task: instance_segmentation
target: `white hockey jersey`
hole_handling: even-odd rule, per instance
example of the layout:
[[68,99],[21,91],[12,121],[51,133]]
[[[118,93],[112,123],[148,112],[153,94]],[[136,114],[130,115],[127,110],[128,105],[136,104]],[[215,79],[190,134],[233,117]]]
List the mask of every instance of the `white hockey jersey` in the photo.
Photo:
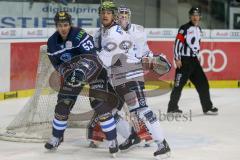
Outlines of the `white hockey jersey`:
[[94,37],[95,45],[97,47],[101,48],[101,49],[99,53],[99,57],[102,61],[104,66],[109,69],[108,70],[109,74],[110,75],[113,80],[114,78],[115,85],[118,85],[127,82],[124,80],[130,80],[134,78],[141,77],[143,77],[143,72],[142,67],[141,60],[136,57],[135,55],[136,51],[134,51],[134,42],[130,34],[129,34],[125,31],[119,25],[115,25],[108,29],[102,29],[101,31],[97,31]]
[[153,53],[152,52],[149,48],[147,42],[147,35],[145,31],[144,32],[144,27],[140,25],[134,24],[130,24],[128,27],[127,31],[131,36],[134,42],[134,49],[133,47],[135,54],[135,56],[138,58],[147,57],[145,56],[153,57]]

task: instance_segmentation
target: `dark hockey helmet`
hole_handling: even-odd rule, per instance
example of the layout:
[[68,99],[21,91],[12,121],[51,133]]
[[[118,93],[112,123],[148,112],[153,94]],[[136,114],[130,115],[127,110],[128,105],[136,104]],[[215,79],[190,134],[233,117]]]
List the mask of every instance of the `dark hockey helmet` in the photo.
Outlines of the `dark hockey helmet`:
[[71,15],[65,11],[61,11],[57,12],[54,18],[55,25],[56,25],[61,22],[69,22],[67,23],[72,24],[72,22]]
[[201,11],[199,7],[193,7],[189,10],[188,14],[189,12],[189,16],[196,15],[202,16],[201,15]]
[[106,1],[102,3],[99,8],[99,14],[104,10],[108,10],[112,11],[115,16],[117,14],[117,10],[118,10],[117,6],[114,2],[110,1]]

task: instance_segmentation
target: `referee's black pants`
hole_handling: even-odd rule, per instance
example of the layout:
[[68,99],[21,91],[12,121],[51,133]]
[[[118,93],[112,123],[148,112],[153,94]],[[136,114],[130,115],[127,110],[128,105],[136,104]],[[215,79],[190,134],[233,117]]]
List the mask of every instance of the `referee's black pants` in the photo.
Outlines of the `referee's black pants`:
[[181,95],[182,90],[188,79],[193,83],[199,95],[202,108],[203,112],[205,112],[212,108],[212,103],[210,97],[208,80],[197,58],[187,57],[182,57],[181,62],[182,60],[182,66],[179,70],[179,68],[176,69],[174,84],[173,89],[171,93],[170,100],[168,106],[168,112],[174,111],[178,109],[179,109],[178,103]]

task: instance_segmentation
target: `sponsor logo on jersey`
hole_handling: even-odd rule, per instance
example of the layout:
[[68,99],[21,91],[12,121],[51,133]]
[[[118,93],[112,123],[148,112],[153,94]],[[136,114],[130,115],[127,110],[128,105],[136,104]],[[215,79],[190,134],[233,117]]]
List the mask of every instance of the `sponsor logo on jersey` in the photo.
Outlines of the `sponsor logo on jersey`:
[[83,36],[85,32],[85,30],[81,30],[77,36],[76,39],[78,39],[80,41]]
[[119,32],[117,33],[123,34],[122,30],[120,26],[118,26],[116,30],[116,32]]
[[72,47],[72,42],[71,41],[67,41],[66,44],[65,44],[67,49],[71,49]]

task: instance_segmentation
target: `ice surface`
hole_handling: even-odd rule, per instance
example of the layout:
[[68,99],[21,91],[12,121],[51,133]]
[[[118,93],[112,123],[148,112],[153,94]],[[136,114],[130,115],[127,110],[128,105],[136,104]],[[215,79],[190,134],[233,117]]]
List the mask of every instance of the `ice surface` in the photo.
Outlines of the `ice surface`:
[[[160,118],[162,119],[161,123],[168,141],[172,149],[171,158],[168,159],[181,160],[240,160],[240,129],[239,125],[240,121],[240,89],[211,89],[211,95],[214,105],[219,108],[219,116],[207,116],[202,114],[202,112],[198,96],[196,91],[192,89],[187,89],[183,91],[179,104],[184,113],[187,118],[179,118],[172,121],[172,117],[168,117],[169,121],[165,120],[163,122],[163,116]],[[88,144],[85,138],[85,130],[81,129],[68,129],[66,133],[65,141],[56,152],[49,152],[45,150],[42,143],[22,143],[16,142],[0,141],[0,160],[51,160],[55,159],[64,160],[103,160],[112,159],[109,155],[108,151],[105,147],[104,143],[100,145],[100,148],[94,149],[87,148]],[[0,127],[1,129],[7,126],[7,125],[21,109],[28,99],[27,97],[23,99],[15,99],[3,101],[0,101],[0,114],[1,120]],[[154,159],[152,155],[155,150],[155,145],[151,143],[151,147],[145,148],[141,145],[127,152],[122,153],[118,153],[116,160],[149,160]],[[165,95],[148,99],[151,108],[157,112],[165,113],[167,109],[167,105],[169,100],[169,93]]]

